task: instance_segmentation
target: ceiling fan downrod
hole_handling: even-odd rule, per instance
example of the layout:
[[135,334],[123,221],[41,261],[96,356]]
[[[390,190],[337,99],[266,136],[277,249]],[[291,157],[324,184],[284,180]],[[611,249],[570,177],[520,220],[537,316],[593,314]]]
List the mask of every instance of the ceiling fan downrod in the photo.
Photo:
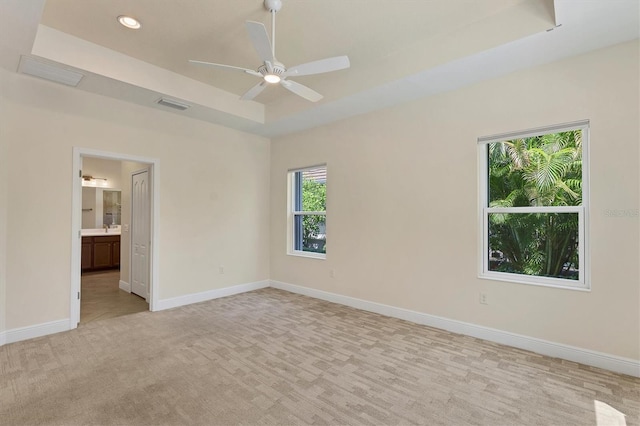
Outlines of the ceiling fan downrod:
[[281,9],[282,5],[282,0],[264,0],[264,6],[271,14],[271,28],[272,32],[271,36],[272,54],[275,59],[275,31],[276,13]]
[[252,87],[239,98],[243,100],[252,100],[257,96],[270,84],[279,84],[289,91],[311,102],[316,102],[324,98],[321,94],[304,85],[288,79],[290,77],[306,76],[331,72],[349,68],[350,64],[348,56],[337,56],[305,63],[287,68],[275,58],[275,43],[276,21],[275,16],[282,6],[282,0],[263,0],[264,8],[272,14],[272,25],[271,42],[265,25],[259,22],[251,21],[246,21],[246,27],[251,41],[262,63],[257,70],[224,64],[194,60],[189,60],[190,63],[212,67],[238,71],[261,78],[261,81]]

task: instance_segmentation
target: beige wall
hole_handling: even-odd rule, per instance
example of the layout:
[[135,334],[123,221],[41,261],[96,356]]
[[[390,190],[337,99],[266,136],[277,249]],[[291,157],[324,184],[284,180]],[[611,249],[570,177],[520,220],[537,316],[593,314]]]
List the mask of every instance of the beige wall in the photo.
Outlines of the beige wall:
[[81,220],[82,220],[81,227],[82,229],[86,229],[97,228],[96,219],[96,187],[82,187],[82,200],[81,207],[82,205]]
[[[638,217],[608,217],[606,209],[638,209],[639,203],[639,88],[638,45],[636,41],[514,74],[455,91],[273,140],[271,150],[271,279],[551,341],[634,359],[640,359],[640,287],[637,264],[640,253]],[[591,219],[590,226],[592,291],[586,292],[478,279],[478,198],[477,137],[584,119],[591,120]],[[327,259],[323,260],[286,256],[286,174],[288,169],[327,162]],[[479,305],[479,292],[488,293],[489,305]]]
[[[9,182],[6,197],[0,192],[0,207],[6,207],[6,242],[8,249],[1,277],[6,276],[6,320],[5,329],[9,330],[68,318],[70,293],[72,150],[73,146],[158,159],[160,163],[159,267],[160,285],[158,292],[160,300],[234,285],[264,280],[269,277],[269,215],[269,141],[264,138],[103,97],[0,69],[0,96],[3,108],[3,132],[2,145],[8,157],[2,156],[2,183]],[[218,274],[218,265],[225,265],[225,275]],[[48,192],[43,190],[42,176],[46,176]],[[3,225],[0,208],[0,230]]]
[[[632,42],[396,107],[271,141],[263,138],[0,70],[0,332],[68,318],[70,286],[72,146],[160,159],[160,282],[160,300],[238,284],[272,279],[629,358],[640,359],[640,287],[638,271],[640,226],[637,217],[612,217],[605,214],[608,209],[637,209],[640,200],[638,105],[638,42]],[[582,119],[591,119],[591,222],[592,292],[582,292],[478,280],[477,136]],[[287,169],[326,162],[328,166],[328,252],[326,261],[285,256],[286,178]],[[55,226],[33,227],[32,223],[48,223],[49,217],[57,217]],[[488,293],[489,305],[478,304],[479,291]],[[42,176],[46,176],[48,191],[42,191]]]

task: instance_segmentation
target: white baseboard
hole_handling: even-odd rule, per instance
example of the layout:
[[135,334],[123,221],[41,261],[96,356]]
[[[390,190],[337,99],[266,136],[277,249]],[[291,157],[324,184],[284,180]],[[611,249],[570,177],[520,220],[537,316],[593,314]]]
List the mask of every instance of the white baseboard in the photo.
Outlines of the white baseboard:
[[69,329],[69,319],[64,319],[25,327],[8,330],[4,333],[5,336],[4,343],[7,344],[34,338],[70,330]]
[[291,284],[272,280],[270,283],[271,287],[328,301],[375,313],[445,330],[531,351],[540,354],[563,359],[620,373],[640,378],[640,361],[562,344],[557,343],[473,324],[373,302]]
[[[275,288],[367,311],[482,339],[538,353],[604,369],[640,378],[640,361],[553,342],[441,317],[346,296],[272,280],[265,280],[166,299],[158,301],[155,311],[163,310],[251,291],[271,286]],[[69,319],[64,319],[0,332],[0,346],[6,344],[66,331],[71,329]],[[120,281],[120,288],[127,283]]]
[[154,307],[154,311],[158,311],[196,303],[215,299],[264,288],[269,287],[270,281],[266,280],[257,282],[243,284],[191,294],[158,301]]
[[[162,300],[158,302],[156,311],[163,310],[237,294],[268,287],[270,282],[267,280],[257,282],[244,284],[192,294],[182,296],[174,298]],[[0,346],[6,344],[70,330],[73,328],[69,319],[65,319],[26,327],[9,330],[0,333]],[[122,289],[130,292],[130,284],[120,280],[119,287]]]

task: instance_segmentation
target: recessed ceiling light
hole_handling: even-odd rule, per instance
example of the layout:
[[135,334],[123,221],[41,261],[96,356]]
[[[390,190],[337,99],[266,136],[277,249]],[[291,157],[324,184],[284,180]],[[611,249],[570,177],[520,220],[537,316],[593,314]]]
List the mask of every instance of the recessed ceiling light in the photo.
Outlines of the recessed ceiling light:
[[120,24],[128,28],[133,29],[137,29],[141,28],[141,23],[136,19],[132,17],[124,15],[120,15],[117,19]]

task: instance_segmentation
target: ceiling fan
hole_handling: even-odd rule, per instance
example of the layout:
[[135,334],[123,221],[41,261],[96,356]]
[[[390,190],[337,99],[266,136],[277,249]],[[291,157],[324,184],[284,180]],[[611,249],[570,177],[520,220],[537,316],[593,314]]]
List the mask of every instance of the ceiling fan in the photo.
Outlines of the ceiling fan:
[[316,102],[324,97],[310,88],[287,78],[291,77],[318,74],[349,68],[350,64],[348,56],[338,56],[302,64],[288,68],[275,58],[275,16],[282,6],[282,0],[264,0],[264,7],[271,13],[272,23],[272,36],[270,41],[264,24],[252,21],[247,21],[246,26],[252,43],[263,63],[257,70],[222,64],[192,60],[188,61],[194,64],[244,72],[251,75],[262,78],[262,81],[251,88],[241,96],[241,100],[252,100],[270,84],[279,84],[286,89],[312,102]]

